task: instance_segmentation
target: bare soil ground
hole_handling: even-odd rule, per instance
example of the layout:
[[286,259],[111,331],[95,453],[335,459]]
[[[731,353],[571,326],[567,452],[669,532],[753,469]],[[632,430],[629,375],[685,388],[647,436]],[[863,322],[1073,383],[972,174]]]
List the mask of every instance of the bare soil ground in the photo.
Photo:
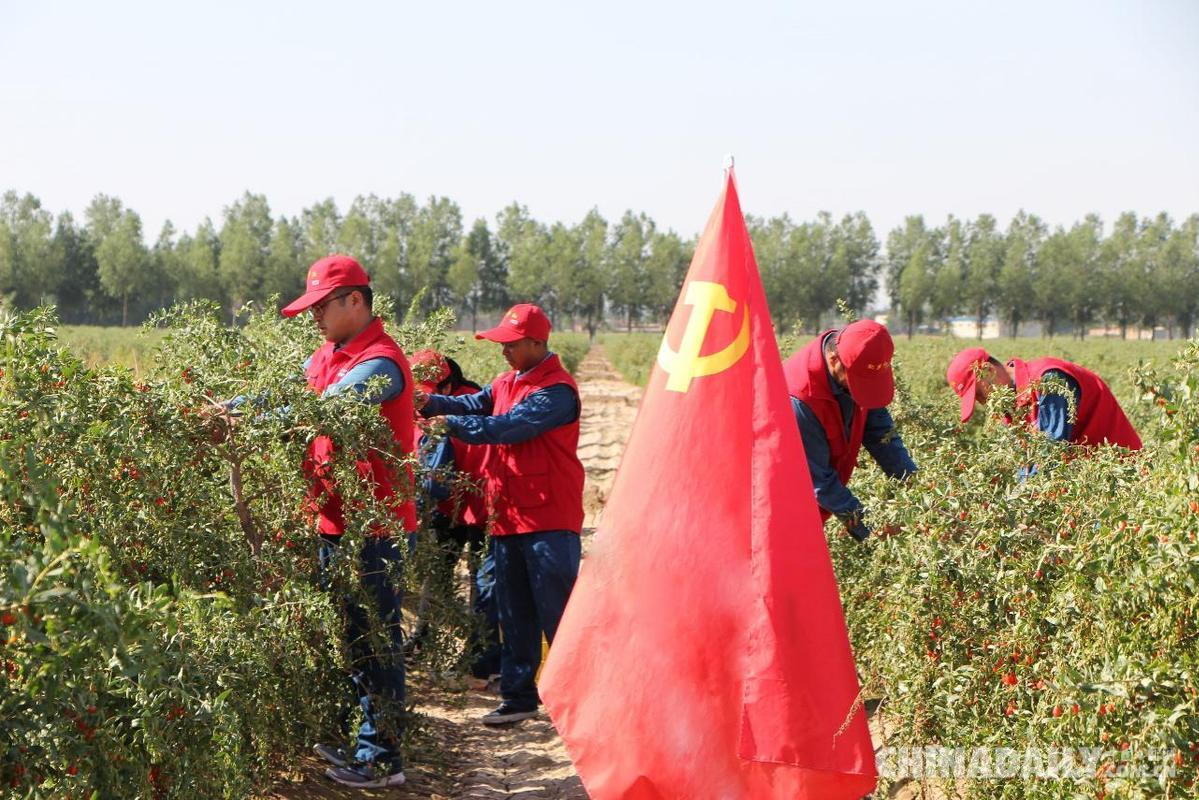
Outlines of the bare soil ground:
[[586,471],[584,502],[587,515],[584,526],[592,529],[596,526],[617,470],[641,400],[642,390],[624,381],[609,361],[601,345],[594,345],[580,364],[577,377],[583,402],[583,409],[580,425],[579,455]]
[[[405,770],[409,782],[395,789],[367,792],[340,787],[324,776],[325,764],[313,755],[298,765],[264,800],[320,800],[368,796],[420,800],[586,800],[586,794],[547,715],[507,727],[489,730],[478,719],[498,703],[497,696],[479,691],[453,691],[429,686],[429,677],[417,673],[410,681],[410,689],[426,729],[419,738],[429,743],[421,752],[413,754]],[[586,471],[585,500],[585,537],[595,527],[614,478],[641,396],[641,390],[624,382],[610,364],[601,347],[595,345],[581,363],[576,375],[583,401],[579,453]]]
[[583,800],[587,798],[562,744],[546,715],[514,725],[492,729],[484,726],[477,720],[499,702],[496,696],[480,691],[453,692],[442,689],[428,689],[418,675],[411,689],[424,700],[416,706],[424,727],[420,734],[429,745],[413,755],[405,770],[407,784],[388,790],[365,791],[341,787],[324,777],[325,763],[315,756],[306,759],[262,800],[324,800],[365,797],[389,798],[396,800],[499,800],[506,797],[524,800]]

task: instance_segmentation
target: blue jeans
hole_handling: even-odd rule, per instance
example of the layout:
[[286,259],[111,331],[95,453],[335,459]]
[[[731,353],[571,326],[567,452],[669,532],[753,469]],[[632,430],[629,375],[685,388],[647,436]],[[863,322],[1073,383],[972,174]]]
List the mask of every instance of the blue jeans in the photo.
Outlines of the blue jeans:
[[535,683],[535,677],[541,661],[541,643],[542,633],[551,645],[577,575],[581,552],[579,534],[567,531],[546,531],[493,537],[496,575],[496,600],[502,637],[501,692],[505,703],[520,710],[535,710],[540,702]]
[[[400,551],[389,538],[365,538],[359,557],[361,595],[374,606],[373,611],[362,607],[357,593],[348,593],[341,600],[353,671],[351,675],[363,716],[354,747],[354,756],[357,760],[397,768],[401,767],[400,737],[403,730],[405,679],[401,606],[402,591],[392,578],[400,570],[401,558]],[[321,584],[324,589],[331,588],[330,568],[333,560],[341,556],[339,537],[324,536],[320,550]],[[382,630],[382,641],[372,642],[370,615]]]
[[488,547],[475,576],[475,584],[476,590],[473,607],[476,618],[476,628],[471,639],[472,650],[475,656],[471,666],[472,677],[485,679],[500,672],[501,660],[498,613],[495,596],[495,549],[494,538],[489,537]]

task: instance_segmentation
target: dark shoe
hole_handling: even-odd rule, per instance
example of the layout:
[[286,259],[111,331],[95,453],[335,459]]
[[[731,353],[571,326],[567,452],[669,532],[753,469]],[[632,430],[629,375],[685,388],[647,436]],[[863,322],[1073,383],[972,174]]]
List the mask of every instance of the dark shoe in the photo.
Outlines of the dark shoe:
[[411,667],[415,665],[416,660],[423,650],[425,642],[429,632],[429,626],[425,623],[421,623],[412,634],[404,640],[402,647],[403,656],[406,666]]
[[481,718],[484,725],[503,725],[536,717],[538,713],[536,709],[519,709],[505,702]]
[[387,768],[377,767],[367,764],[357,764],[346,767],[333,767],[326,770],[326,776],[338,783],[347,786],[366,789],[383,788],[402,785],[406,779],[404,773],[398,769],[388,772]]
[[337,767],[346,767],[351,763],[351,759],[346,750],[321,743],[313,747],[314,752],[328,762]]

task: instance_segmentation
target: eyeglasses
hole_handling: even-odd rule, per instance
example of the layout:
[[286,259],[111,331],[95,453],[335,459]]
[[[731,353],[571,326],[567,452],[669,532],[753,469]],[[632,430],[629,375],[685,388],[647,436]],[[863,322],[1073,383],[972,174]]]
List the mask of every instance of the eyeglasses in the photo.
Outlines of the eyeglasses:
[[339,300],[343,299],[351,294],[353,290],[342,292],[342,293],[331,296],[309,308],[310,314],[314,317],[318,317],[323,316],[328,306],[335,300]]

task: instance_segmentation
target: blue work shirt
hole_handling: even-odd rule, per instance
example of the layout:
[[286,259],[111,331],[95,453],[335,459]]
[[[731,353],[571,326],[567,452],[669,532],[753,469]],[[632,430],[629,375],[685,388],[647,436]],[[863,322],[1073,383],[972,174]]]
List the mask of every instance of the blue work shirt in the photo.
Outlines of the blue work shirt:
[[[1073,431],[1073,424],[1070,419],[1069,400],[1065,395],[1055,392],[1042,392],[1037,393],[1037,427],[1052,439],[1058,441],[1069,441]],[[1061,370],[1046,370],[1041,379],[1051,376],[1061,379],[1070,390],[1073,396],[1076,413],[1081,404],[1081,388],[1077,381]]]
[[[1069,399],[1065,395],[1055,392],[1041,392],[1037,396],[1037,428],[1055,441],[1070,441],[1074,424],[1070,419]],[[1081,403],[1081,388],[1077,381],[1067,374],[1059,370],[1047,370],[1042,377],[1051,376],[1061,379],[1073,395],[1076,415]],[[1033,464],[1019,468],[1016,479],[1021,483],[1038,472],[1037,466]]]
[[439,475],[445,475],[455,467],[455,455],[452,443],[448,436],[433,437],[423,435],[418,446],[418,456],[426,472],[422,484],[423,494],[418,497],[418,504],[423,504],[424,494],[437,501],[449,499],[451,495],[451,488],[445,481],[435,479]]
[[568,424],[578,419],[580,411],[578,398],[574,390],[566,384],[558,384],[535,391],[502,415],[492,415],[494,403],[490,384],[474,394],[453,396],[431,395],[421,412],[424,417],[445,416],[449,435],[469,444],[503,445],[523,442],[562,425]]
[[[831,463],[829,443],[824,428],[814,413],[802,400],[792,397],[791,404],[801,435],[818,505],[846,523],[851,535],[860,540],[866,537],[870,530],[863,520],[863,505],[842,481]],[[903,479],[917,471],[917,467],[895,429],[894,421],[886,408],[867,410],[862,444],[887,476]],[[849,392],[834,381],[826,366],[826,373],[831,391],[839,406],[847,437],[850,431],[856,407]]]

